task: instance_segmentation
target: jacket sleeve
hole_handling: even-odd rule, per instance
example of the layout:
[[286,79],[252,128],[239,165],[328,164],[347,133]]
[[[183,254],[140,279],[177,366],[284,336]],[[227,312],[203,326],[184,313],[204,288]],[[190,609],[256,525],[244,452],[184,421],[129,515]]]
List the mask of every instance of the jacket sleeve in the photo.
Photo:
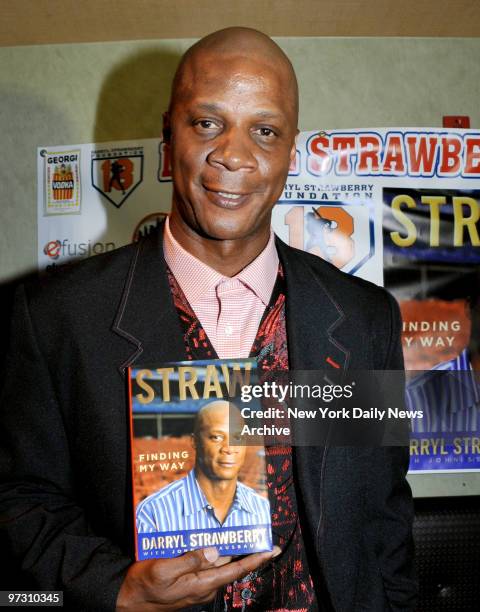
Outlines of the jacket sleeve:
[[46,590],[63,590],[64,604],[69,610],[102,611],[114,610],[118,591],[131,559],[123,554],[120,548],[92,530],[86,519],[83,509],[76,501],[74,476],[72,472],[68,442],[61,408],[57,400],[49,368],[62,367],[62,364],[47,364],[40,350],[30,312],[24,287],[17,290],[12,327],[12,340],[3,377],[3,386],[0,396],[0,536],[9,564],[22,574],[22,583],[31,588]]
[[[383,580],[386,597],[393,611],[415,610],[417,583],[415,575],[413,559],[414,555],[412,531],[414,513],[411,489],[406,479],[409,463],[409,446],[385,446],[376,449],[371,474],[374,475],[370,482],[370,490],[367,496],[369,507],[369,537],[374,543],[377,560]],[[398,370],[403,372],[404,367],[401,340],[401,315],[396,301],[388,294],[390,314],[389,340],[382,370]]]

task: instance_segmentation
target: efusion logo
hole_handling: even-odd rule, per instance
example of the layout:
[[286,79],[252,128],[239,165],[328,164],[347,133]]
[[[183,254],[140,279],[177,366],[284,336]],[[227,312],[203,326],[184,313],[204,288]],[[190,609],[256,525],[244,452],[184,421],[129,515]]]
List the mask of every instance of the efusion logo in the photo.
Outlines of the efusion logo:
[[51,260],[57,260],[61,257],[89,257],[93,255],[100,254],[115,249],[115,243],[111,242],[104,243],[91,241],[78,243],[71,243],[69,239],[67,238],[61,241],[57,239],[48,242],[43,249],[43,253],[48,256]]

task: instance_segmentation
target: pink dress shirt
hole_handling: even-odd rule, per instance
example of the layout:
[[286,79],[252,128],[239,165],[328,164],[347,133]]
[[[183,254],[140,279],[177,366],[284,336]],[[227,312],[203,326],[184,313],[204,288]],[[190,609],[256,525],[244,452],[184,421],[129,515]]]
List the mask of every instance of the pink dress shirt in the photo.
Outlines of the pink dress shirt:
[[279,261],[272,231],[266,247],[254,260],[234,277],[226,277],[204,263],[184,249],[174,238],[169,227],[169,220],[167,216],[165,226],[163,247],[166,262],[176,279],[220,358],[245,358],[249,356],[261,319],[270,299],[277,276]]

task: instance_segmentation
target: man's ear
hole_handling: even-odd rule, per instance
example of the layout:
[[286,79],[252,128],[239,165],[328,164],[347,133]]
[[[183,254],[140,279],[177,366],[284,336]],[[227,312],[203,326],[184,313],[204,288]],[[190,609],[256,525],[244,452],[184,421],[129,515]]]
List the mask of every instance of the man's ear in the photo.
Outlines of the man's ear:
[[290,153],[290,162],[292,165],[295,161],[296,157],[296,146],[297,138],[300,132],[297,128],[295,137]]
[[168,144],[170,144],[171,133],[170,120],[170,115],[168,111],[167,111],[163,113],[163,125],[162,129],[163,141]]

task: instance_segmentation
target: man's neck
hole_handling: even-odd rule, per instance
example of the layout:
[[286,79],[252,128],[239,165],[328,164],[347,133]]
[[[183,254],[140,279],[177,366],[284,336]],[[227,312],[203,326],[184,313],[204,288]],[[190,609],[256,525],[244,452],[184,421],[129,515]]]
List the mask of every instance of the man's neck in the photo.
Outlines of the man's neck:
[[169,222],[171,232],[173,236],[182,247],[204,263],[224,276],[233,277],[259,256],[266,246],[270,237],[270,232],[264,232],[260,235],[240,240],[218,240],[206,238],[201,236],[177,220],[175,216],[171,216]]
[[196,468],[196,476],[198,483],[204,494],[208,502],[213,508],[216,516],[219,521],[223,523],[233,503],[235,496],[237,483],[236,479],[232,480],[212,480],[203,475],[201,471]]

